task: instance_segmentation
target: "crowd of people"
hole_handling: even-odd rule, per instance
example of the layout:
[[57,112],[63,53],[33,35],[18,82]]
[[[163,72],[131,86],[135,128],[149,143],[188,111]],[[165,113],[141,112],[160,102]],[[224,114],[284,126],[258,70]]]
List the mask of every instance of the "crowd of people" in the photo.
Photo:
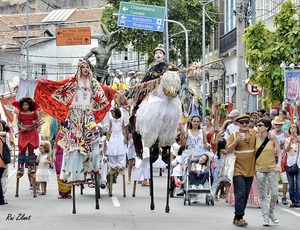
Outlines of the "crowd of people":
[[[190,103],[187,109],[190,113],[187,129],[178,127],[175,133],[164,132],[168,127],[154,135],[147,135],[151,130],[145,128],[148,122],[140,116],[149,116],[149,103],[155,107],[157,102],[174,103],[172,108],[175,112],[170,115],[170,111],[165,111],[163,117],[174,118],[171,123],[176,123],[178,119],[171,116],[177,112],[178,93],[167,87],[169,79],[162,81],[160,87],[156,87],[146,101],[145,92],[137,91],[132,95],[132,88],[143,83],[162,78],[167,71],[174,71],[178,70],[164,61],[165,53],[163,47],[159,46],[153,50],[155,63],[144,76],[138,71],[129,71],[126,76],[119,70],[116,71],[111,87],[99,83],[93,76],[88,61],[79,61],[77,73],[72,77],[59,82],[43,79],[38,82],[35,92],[35,99],[23,98],[14,104],[18,111],[18,145],[20,153],[18,157],[18,176],[24,175],[24,168],[28,167],[29,173],[35,175],[40,195],[47,195],[47,183],[51,176],[49,169],[54,163],[58,188],[58,200],[71,198],[71,185],[85,183],[89,174],[100,173],[101,188],[106,188],[109,173],[118,172],[124,176],[126,166],[128,166],[127,185],[141,181],[143,186],[149,186],[149,164],[160,161],[163,168],[171,157],[163,154],[160,158],[150,151],[150,137],[163,147],[170,144],[170,136],[174,144],[177,133],[176,143],[179,147],[171,153],[173,170],[172,177],[177,187],[184,187],[182,173],[178,167],[182,160],[181,154],[186,150],[198,153],[210,151],[212,156],[203,154],[188,173],[191,187],[196,189],[196,177],[202,178],[198,188],[202,189],[211,171],[215,202],[223,199],[234,206],[233,225],[244,227],[248,225],[244,217],[247,204],[255,204],[261,208],[264,226],[269,226],[269,220],[276,224],[280,223],[275,214],[275,203],[279,202],[292,208],[300,207],[300,170],[292,171],[293,166],[300,167],[299,151],[300,133],[298,120],[291,120],[287,111],[272,109],[268,112],[262,110],[241,114],[237,109],[231,110],[221,127],[217,129],[213,117],[207,116],[202,126],[196,103]],[[42,140],[38,131],[43,123],[38,116],[37,109],[41,109],[51,115],[55,121],[54,136],[49,140]],[[7,166],[0,157],[0,205],[7,204],[6,189]],[[5,122],[0,120],[0,138],[6,140],[10,129]],[[234,166],[229,174],[228,158],[232,152],[235,156]],[[278,181],[283,184],[283,200],[278,201]],[[210,169],[206,167],[207,160],[215,160],[215,165]],[[131,114],[135,119],[125,122],[125,114]],[[165,122],[156,129],[171,125]],[[170,73],[171,79],[176,83],[177,79]],[[146,139],[140,142],[139,134]],[[34,155],[35,149],[40,151]],[[288,192],[290,201],[286,199]],[[169,139],[164,141],[166,134]],[[0,156],[2,146],[0,141]]]

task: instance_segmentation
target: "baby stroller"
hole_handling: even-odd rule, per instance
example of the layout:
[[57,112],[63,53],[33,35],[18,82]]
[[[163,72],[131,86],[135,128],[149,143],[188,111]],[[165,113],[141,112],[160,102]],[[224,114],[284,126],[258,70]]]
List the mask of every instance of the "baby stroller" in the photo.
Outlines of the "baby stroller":
[[[185,192],[184,201],[184,205],[186,205],[187,201],[190,206],[192,202],[192,198],[198,200],[198,197],[201,197],[200,193],[201,194],[205,194],[205,203],[208,205],[212,204],[210,205],[214,206],[214,202],[213,195],[211,191],[211,171],[210,164],[213,156],[213,152],[207,152],[197,153],[186,150],[183,154],[183,159],[184,165],[183,163],[184,171],[183,169],[184,174],[183,176],[185,180],[185,184],[184,186]],[[204,179],[203,174],[201,174],[197,171],[192,169],[192,165],[199,161],[200,157],[204,155],[206,155],[208,158],[205,165],[207,174],[205,173],[207,178],[202,186],[200,183],[201,180]],[[191,179],[195,180],[195,184],[191,188]],[[194,178],[190,178],[192,170],[195,175]]]

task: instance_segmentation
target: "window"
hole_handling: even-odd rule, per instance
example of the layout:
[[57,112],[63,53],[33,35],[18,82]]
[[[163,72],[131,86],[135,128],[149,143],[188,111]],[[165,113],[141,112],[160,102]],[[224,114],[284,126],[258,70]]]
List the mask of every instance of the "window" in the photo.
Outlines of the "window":
[[112,53],[112,59],[115,60],[117,59],[117,54],[115,50],[113,50]]
[[46,64],[42,64],[41,67],[41,76],[44,77],[46,76]]
[[4,81],[4,65],[0,65],[0,83],[3,83]]

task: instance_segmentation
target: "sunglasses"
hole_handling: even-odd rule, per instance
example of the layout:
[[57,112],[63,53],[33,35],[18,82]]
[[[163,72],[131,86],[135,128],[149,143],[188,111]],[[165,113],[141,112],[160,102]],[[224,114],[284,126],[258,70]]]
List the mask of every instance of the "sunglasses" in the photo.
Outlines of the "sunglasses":
[[249,124],[249,121],[239,121],[240,124]]
[[260,127],[265,126],[264,124],[257,124],[256,127]]

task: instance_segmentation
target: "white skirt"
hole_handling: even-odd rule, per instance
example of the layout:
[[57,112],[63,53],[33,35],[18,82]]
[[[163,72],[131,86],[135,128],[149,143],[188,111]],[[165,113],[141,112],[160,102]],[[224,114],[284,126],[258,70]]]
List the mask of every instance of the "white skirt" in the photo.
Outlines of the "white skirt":
[[107,145],[107,153],[106,151],[107,156],[114,156],[121,155],[125,155],[127,151],[127,149],[124,143],[124,138],[123,134],[118,134],[120,135],[113,135],[111,136],[109,141]]
[[159,146],[163,147],[166,146],[171,146],[175,142],[176,132],[178,125],[180,121],[181,111],[181,103],[179,97],[172,98],[162,95],[160,97],[150,94],[149,98],[146,98],[141,104],[137,111],[136,118],[136,122],[137,130],[141,135],[143,139],[145,146],[150,148],[158,139],[159,141]]
[[44,169],[38,168],[36,174],[36,182],[48,182],[49,180],[49,178],[51,174],[49,169]]

